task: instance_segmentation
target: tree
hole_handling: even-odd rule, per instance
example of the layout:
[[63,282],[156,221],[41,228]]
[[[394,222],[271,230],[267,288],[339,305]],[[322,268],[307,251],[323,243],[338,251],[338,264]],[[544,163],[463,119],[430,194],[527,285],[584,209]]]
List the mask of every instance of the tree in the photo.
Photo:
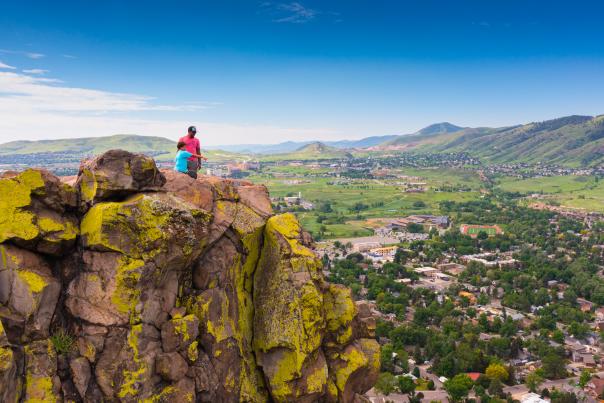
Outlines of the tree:
[[544,381],[544,379],[542,375],[540,370],[539,370],[528,373],[525,379],[525,383],[531,392],[536,393],[536,392],[538,388]]
[[394,368],[393,357],[393,348],[392,344],[388,343],[382,346],[381,351],[381,371],[388,372],[393,372]]
[[412,373],[415,377],[419,378],[421,376],[419,367],[415,366]]
[[503,394],[503,386],[501,382],[498,378],[493,378],[488,388],[488,392],[491,396],[498,397],[502,396]]
[[448,380],[444,383],[445,390],[446,390],[448,395],[451,402],[459,402],[468,396],[469,392],[473,386],[473,382],[469,376],[465,374],[457,374],[452,378]]
[[398,387],[399,391],[403,394],[409,394],[415,391],[416,386],[413,380],[408,376],[400,376],[398,379]]
[[559,355],[554,352],[549,352],[542,360],[542,367],[545,378],[552,379],[560,379],[566,377],[567,373],[564,359]]
[[492,363],[486,368],[485,375],[492,381],[496,379],[502,382],[506,381],[509,376],[507,369],[503,365],[496,363]]
[[382,372],[379,376],[375,385],[375,389],[387,396],[391,393],[396,390],[397,386],[397,381],[395,376],[388,372]]
[[591,379],[592,375],[591,374],[588,370],[584,369],[581,373],[579,378],[579,382],[578,383],[581,388],[584,388]]

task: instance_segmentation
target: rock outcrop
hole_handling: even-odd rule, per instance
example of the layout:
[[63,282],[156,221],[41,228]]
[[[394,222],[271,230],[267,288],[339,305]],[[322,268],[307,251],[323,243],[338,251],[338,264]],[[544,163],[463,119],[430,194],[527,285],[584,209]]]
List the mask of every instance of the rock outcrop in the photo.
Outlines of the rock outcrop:
[[0,178],[0,402],[36,401],[211,402],[353,402],[374,385],[379,369],[379,347],[374,338],[375,322],[363,305],[356,306],[347,288],[324,281],[321,264],[312,250],[312,242],[292,214],[273,215],[266,188],[243,181],[204,177],[196,179],[170,171],[160,172],[151,158],[114,149],[82,165],[74,188],[45,171],[32,169],[19,173],[8,173]]

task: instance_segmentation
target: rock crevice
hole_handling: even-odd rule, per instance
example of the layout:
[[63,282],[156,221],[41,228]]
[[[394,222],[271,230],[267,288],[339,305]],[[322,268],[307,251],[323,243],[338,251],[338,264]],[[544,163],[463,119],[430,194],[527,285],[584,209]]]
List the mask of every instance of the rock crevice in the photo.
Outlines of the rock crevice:
[[9,173],[0,178],[0,391],[0,402],[40,401],[207,402],[353,402],[374,384],[379,370],[379,347],[374,338],[375,322],[362,306],[356,306],[348,289],[324,281],[321,264],[313,252],[311,240],[292,214],[273,215],[266,187],[247,182],[207,177],[196,179],[170,171],[159,172],[152,158],[115,149],[83,164],[73,188],[46,171],[32,169],[19,173]]

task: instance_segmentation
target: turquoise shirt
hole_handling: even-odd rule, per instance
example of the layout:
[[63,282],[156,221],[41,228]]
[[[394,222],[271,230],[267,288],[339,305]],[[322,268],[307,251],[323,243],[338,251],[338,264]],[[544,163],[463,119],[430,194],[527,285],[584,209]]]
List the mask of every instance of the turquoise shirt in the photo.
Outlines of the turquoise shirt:
[[187,159],[193,155],[189,152],[184,150],[178,150],[175,157],[175,165],[174,170],[183,173],[188,173],[187,160]]

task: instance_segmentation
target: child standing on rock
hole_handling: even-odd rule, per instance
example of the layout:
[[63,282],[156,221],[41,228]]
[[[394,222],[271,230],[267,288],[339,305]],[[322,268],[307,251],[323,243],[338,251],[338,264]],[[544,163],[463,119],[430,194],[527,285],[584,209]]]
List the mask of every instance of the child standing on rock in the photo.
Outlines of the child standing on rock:
[[197,172],[193,172],[189,169],[188,165],[188,161],[191,157],[199,159],[207,160],[207,158],[200,154],[194,154],[186,150],[186,143],[182,141],[178,141],[177,146],[178,150],[175,157],[175,165],[174,170],[182,173],[187,174],[193,178],[197,178]]

